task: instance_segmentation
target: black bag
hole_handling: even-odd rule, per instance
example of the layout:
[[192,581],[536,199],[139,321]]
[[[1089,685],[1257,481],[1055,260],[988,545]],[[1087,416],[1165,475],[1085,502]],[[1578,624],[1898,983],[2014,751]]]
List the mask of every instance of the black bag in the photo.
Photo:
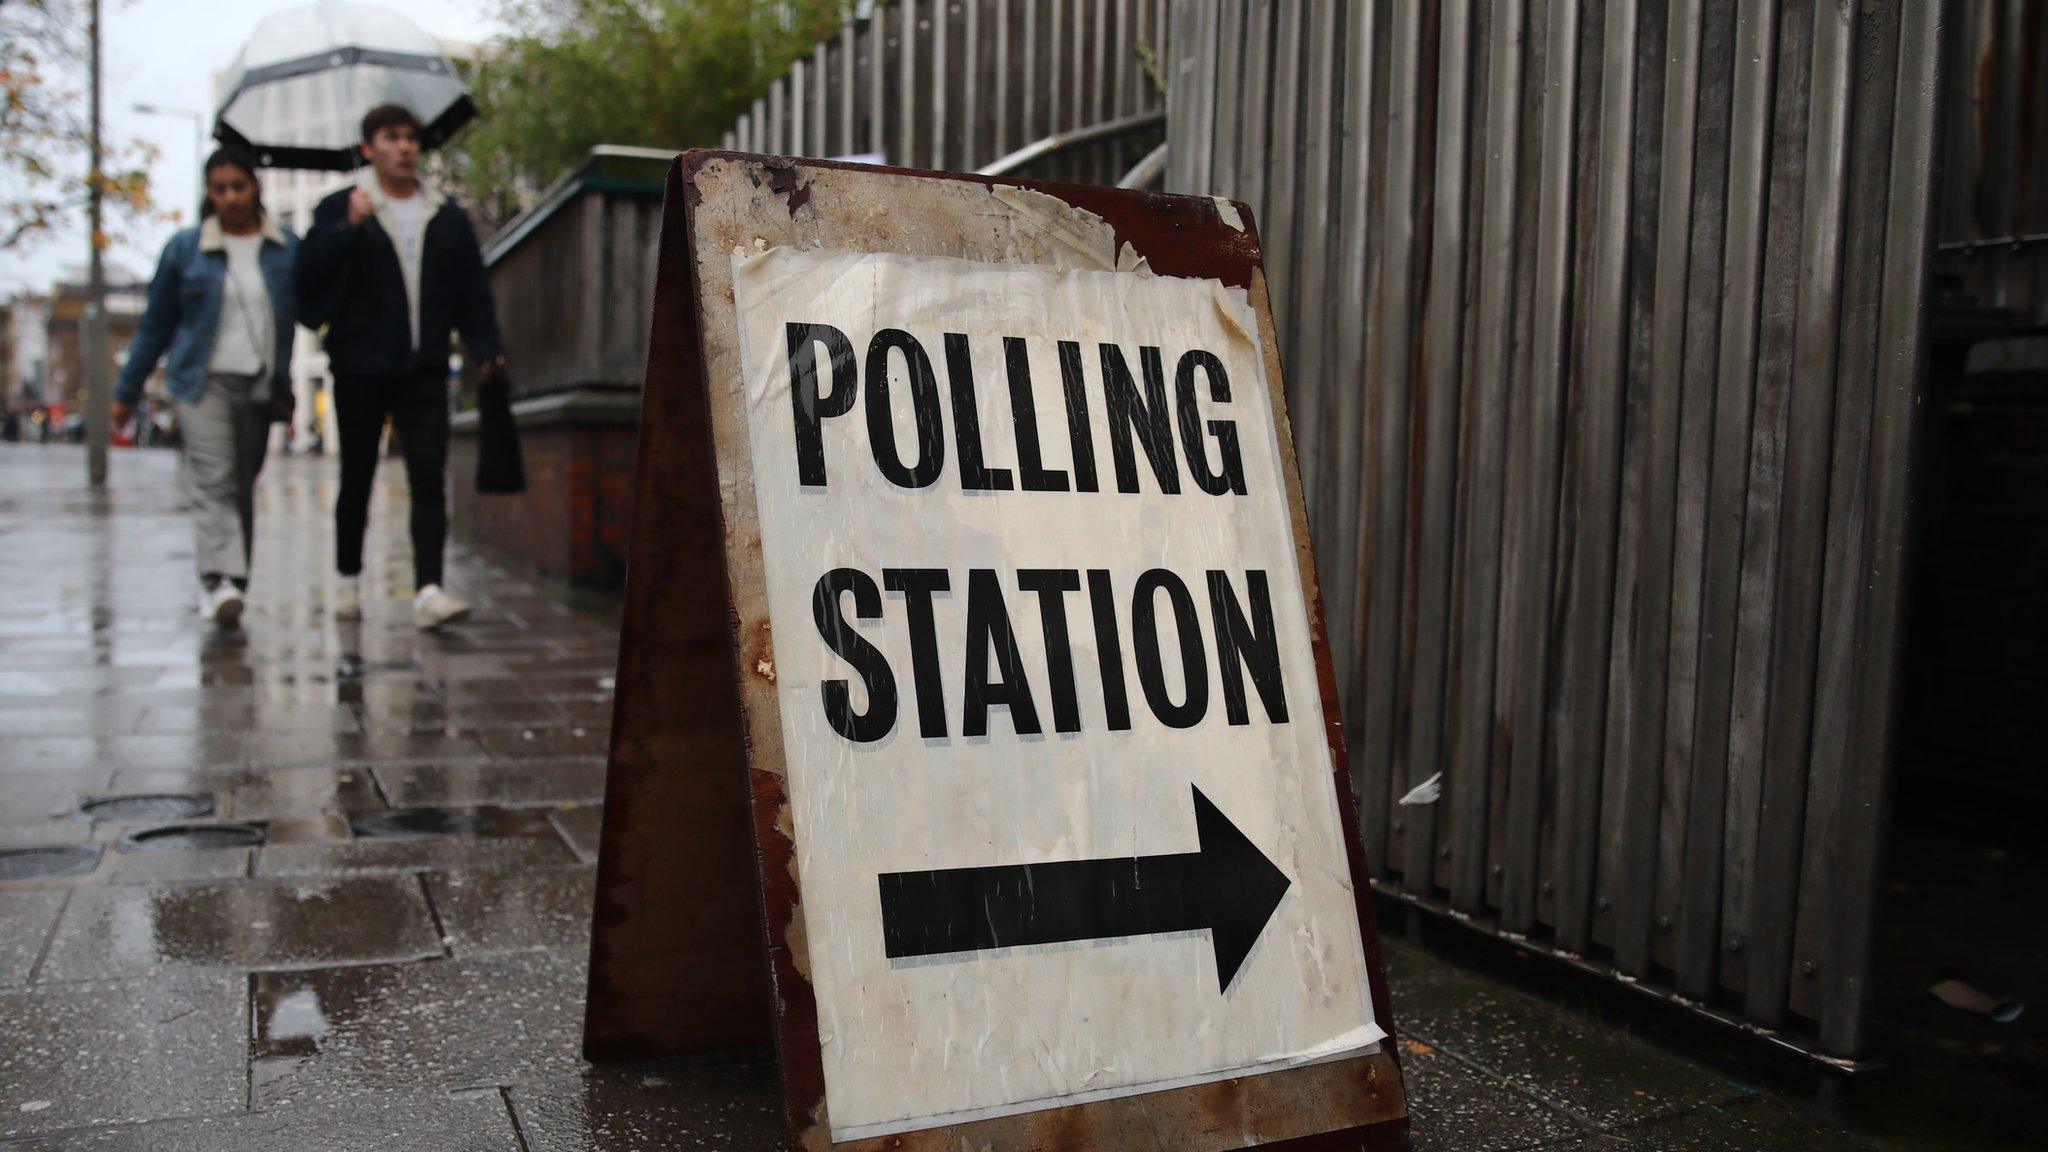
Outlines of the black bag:
[[487,494],[516,494],[525,491],[526,484],[517,428],[511,408],[509,380],[503,371],[494,371],[485,376],[478,389],[478,459],[475,482],[477,492]]

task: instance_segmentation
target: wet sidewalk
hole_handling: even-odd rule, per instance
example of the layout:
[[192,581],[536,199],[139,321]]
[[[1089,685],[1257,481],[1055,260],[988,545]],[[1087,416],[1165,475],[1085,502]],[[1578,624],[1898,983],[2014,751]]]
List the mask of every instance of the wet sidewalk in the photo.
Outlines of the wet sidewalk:
[[[169,452],[116,452],[109,495],[89,496],[78,449],[0,445],[0,1147],[6,1149],[743,1149],[781,1146],[772,1066],[760,1060],[591,1070],[577,1051],[616,632],[612,605],[580,602],[459,546],[450,551],[449,585],[478,604],[474,619],[437,636],[413,630],[401,470],[386,467],[373,511],[362,623],[330,619],[332,460],[274,459],[262,480],[254,586],[240,631],[204,628],[193,610],[192,544]],[[1388,942],[1389,970],[1420,1149],[1603,1148],[1862,1149],[1805,1110],[1633,1037]]]

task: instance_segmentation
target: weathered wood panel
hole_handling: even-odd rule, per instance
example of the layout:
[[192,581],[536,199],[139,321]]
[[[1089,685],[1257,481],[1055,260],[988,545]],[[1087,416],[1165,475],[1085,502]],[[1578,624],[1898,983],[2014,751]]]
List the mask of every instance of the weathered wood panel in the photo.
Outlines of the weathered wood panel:
[[[2022,231],[2043,201],[2011,159],[2038,147],[2040,100],[2027,100],[2041,17],[1986,0],[1915,5],[1896,0],[1302,0],[1189,0],[1175,9],[1170,187],[1249,200],[1266,236],[1304,485],[1320,561],[1346,719],[1352,732],[1364,851],[1382,888],[1798,1035],[1828,1053],[1856,1055],[1890,756],[1914,427],[1932,238]],[[1940,70],[1989,59],[1963,173],[1934,170]],[[2032,306],[2012,252],[2001,278],[1985,257],[1982,292]],[[1969,209],[1932,213],[1938,179],[1973,196]],[[1441,772],[1442,800],[1404,808],[1396,799]],[[1966,23],[1972,55],[1944,38],[1944,10]]]
[[[980,169],[1041,138],[1125,116],[1161,112],[1167,107],[1166,48],[1171,0],[880,0],[800,58],[724,136],[729,145],[743,149],[813,157],[879,155],[890,165],[968,171]],[[1047,156],[1017,173],[1088,183],[1115,183],[1158,141],[1116,139]],[[1170,18],[1177,32],[1185,16],[1176,6]],[[1190,86],[1190,94],[1211,92],[1207,83]]]

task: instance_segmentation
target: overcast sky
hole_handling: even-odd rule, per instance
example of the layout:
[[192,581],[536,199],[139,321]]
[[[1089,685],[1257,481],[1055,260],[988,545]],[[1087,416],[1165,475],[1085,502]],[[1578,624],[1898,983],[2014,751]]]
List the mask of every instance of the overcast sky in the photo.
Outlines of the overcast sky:
[[[142,102],[203,112],[211,129],[212,74],[227,66],[258,22],[270,13],[299,6],[304,0],[105,0],[103,65],[106,81],[104,104],[108,130],[112,138],[145,137],[161,150],[151,179],[159,201],[183,208],[188,223],[198,184],[191,120],[134,113],[132,105]],[[25,289],[43,290],[68,269],[84,267],[85,239],[82,219],[79,226],[35,243],[27,251],[0,253],[0,298]],[[495,9],[494,0],[405,0],[396,6],[420,26],[437,36],[474,41],[486,38],[495,27],[488,14]],[[174,224],[138,229],[110,254],[110,263],[147,276]]]

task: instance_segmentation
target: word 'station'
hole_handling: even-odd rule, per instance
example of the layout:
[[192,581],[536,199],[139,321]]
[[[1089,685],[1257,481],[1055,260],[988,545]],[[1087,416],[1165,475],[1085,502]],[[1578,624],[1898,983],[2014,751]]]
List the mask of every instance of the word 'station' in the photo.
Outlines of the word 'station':
[[1338,1058],[1378,1043],[1330,758],[1282,443],[1248,297],[1214,281],[774,247],[732,255],[750,448],[793,832],[832,1139],[878,1135]]
[[[1178,356],[1170,405],[1161,348],[1138,347],[1142,386],[1121,346],[1099,344],[1099,375],[1089,379],[1080,342],[1060,339],[1056,346],[1070,469],[1047,468],[1041,444],[1030,341],[1013,335],[1001,341],[1017,468],[991,467],[985,449],[970,339],[963,333],[945,332],[943,342],[959,489],[965,492],[1100,492],[1091,408],[1105,414],[1117,493],[1141,494],[1140,450],[1148,480],[1161,495],[1181,494],[1181,460],[1194,491],[1221,496],[1246,494],[1236,421],[1203,418],[1198,395],[1220,405],[1232,400],[1226,368],[1215,354],[1197,347]],[[824,444],[826,421],[848,415],[862,395],[867,441],[877,473],[897,488],[916,489],[937,485],[947,474],[945,414],[931,356],[914,334],[893,327],[875,332],[861,357],[845,333],[829,325],[790,323],[786,325],[790,403],[799,476],[804,486],[829,487]],[[850,594],[859,619],[882,615],[882,588],[903,595],[915,673],[920,736],[947,736],[942,670],[934,637],[934,595],[955,590],[946,569],[885,568],[879,588],[873,575],[856,568],[836,568],[818,577],[813,609],[824,642],[859,670],[871,704],[865,712],[852,711],[845,681],[827,682],[823,705],[835,731],[854,741],[877,741],[893,730],[897,713],[897,678],[880,652],[846,624],[841,600]],[[1144,700],[1160,723],[1190,728],[1207,714],[1208,686],[1196,601],[1184,579],[1168,568],[1141,574],[1129,593],[1128,612]],[[986,735],[991,705],[1005,706],[1019,735],[1043,732],[1036,696],[1022,668],[1000,573],[977,567],[965,573],[967,649],[956,680],[963,685],[962,735]],[[1266,572],[1245,572],[1250,615],[1225,570],[1202,573],[1231,724],[1247,724],[1242,666],[1245,655],[1270,718],[1286,722]],[[1036,594],[1048,660],[1055,731],[1079,731],[1066,596],[1082,590],[1084,573],[1071,567],[1015,572],[1015,592]],[[1087,602],[1099,654],[1104,717],[1112,730],[1132,726],[1120,661],[1119,596],[1107,569],[1086,570]],[[1182,659],[1180,700],[1174,700],[1160,657],[1159,595],[1166,596]],[[915,427],[914,463],[896,438],[891,367],[900,363]],[[830,361],[830,389],[821,389],[820,349]]]

